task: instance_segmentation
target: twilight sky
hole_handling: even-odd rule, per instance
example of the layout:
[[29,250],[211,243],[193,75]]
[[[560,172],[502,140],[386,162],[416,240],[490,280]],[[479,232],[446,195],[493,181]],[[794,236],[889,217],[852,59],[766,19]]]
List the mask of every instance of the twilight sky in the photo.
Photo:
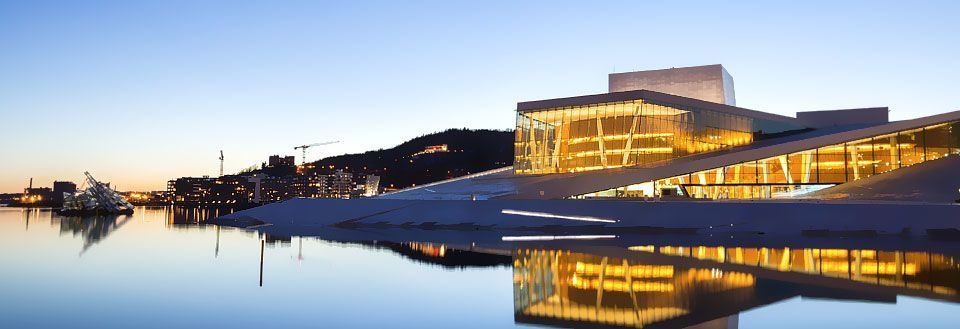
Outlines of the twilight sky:
[[9,1],[0,1],[0,192],[18,192],[34,177],[35,185],[50,186],[54,178],[79,181],[84,170],[125,190],[159,190],[170,178],[218,174],[218,149],[225,152],[227,173],[263,162],[271,154],[297,155],[294,145],[332,140],[344,142],[310,151],[311,158],[390,147],[416,136],[453,127],[511,129],[516,102],[605,92],[607,73],[720,63],[734,76],[738,106],[792,116],[797,111],[889,105],[892,119],[905,119],[960,109],[957,79],[960,74],[960,22],[956,18],[960,2],[804,1],[786,5],[778,1],[737,2],[629,1],[497,1],[377,2],[355,1]]

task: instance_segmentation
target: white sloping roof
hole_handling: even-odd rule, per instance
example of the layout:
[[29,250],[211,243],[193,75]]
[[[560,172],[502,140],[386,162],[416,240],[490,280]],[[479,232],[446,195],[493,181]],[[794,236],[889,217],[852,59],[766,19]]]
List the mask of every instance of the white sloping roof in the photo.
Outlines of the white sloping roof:
[[379,195],[375,198],[384,199],[423,200],[470,200],[474,198],[483,200],[516,193],[516,187],[513,181],[513,166],[491,170],[441,181],[408,188]]

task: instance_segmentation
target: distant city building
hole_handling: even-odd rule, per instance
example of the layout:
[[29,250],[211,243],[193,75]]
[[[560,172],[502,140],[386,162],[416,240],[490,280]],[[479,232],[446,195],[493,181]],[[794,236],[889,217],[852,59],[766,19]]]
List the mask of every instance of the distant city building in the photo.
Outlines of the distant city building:
[[374,196],[378,194],[379,187],[380,177],[376,175],[366,175],[366,179],[364,183],[364,191],[363,196],[367,197]]
[[53,189],[52,202],[59,204],[63,204],[64,198],[64,193],[71,194],[77,192],[77,187],[75,183],[67,181],[53,181]]
[[277,202],[297,197],[314,198],[328,198],[347,199],[361,196],[363,192],[363,183],[355,182],[353,174],[342,170],[337,170],[334,174],[299,173],[294,175],[279,177],[265,177],[257,178],[260,182],[260,198],[263,203]]
[[341,170],[337,170],[332,180],[331,185],[335,187],[332,189],[336,191],[340,198],[349,198],[358,197],[363,194],[363,183],[354,180],[364,176],[355,176],[354,174]]
[[204,187],[211,180],[210,178],[196,177],[183,177],[177,179],[168,181],[167,188],[168,192],[172,195],[172,202],[175,204],[199,204],[205,198]]
[[412,156],[417,156],[427,154],[438,153],[442,153],[449,152],[448,145],[446,144],[442,144],[440,145],[436,145],[426,146],[423,150],[413,154]]
[[258,204],[262,203],[262,182],[267,176],[261,173],[259,173],[248,177],[248,182],[252,184],[251,186],[253,190],[250,196],[251,203]]
[[[311,198],[329,198],[346,199],[360,197],[371,193],[376,194],[379,182],[379,175],[357,176],[344,170],[338,170],[330,174],[321,174],[315,171],[302,172],[283,170],[269,170],[284,167],[292,167],[295,157],[270,156],[269,160],[270,166],[266,166],[260,173],[241,175],[226,175],[218,178],[202,177],[184,177],[168,181],[167,194],[174,205],[213,205],[244,206],[250,204],[272,203],[300,197]],[[280,173],[275,175],[270,173]]]
[[285,176],[279,177],[269,176],[260,178],[260,203],[270,203],[282,201],[297,197],[303,192],[297,192],[295,182],[300,178],[299,174],[295,176]]
[[54,196],[51,188],[47,187],[38,187],[36,188],[30,187],[24,189],[24,192],[20,199],[21,203],[26,204],[37,204],[48,205],[53,203]]
[[235,175],[226,175],[218,178],[202,177],[185,177],[172,180],[168,182],[168,194],[172,196],[172,203],[179,205],[220,205],[224,204],[229,205],[237,204],[242,205],[250,202],[252,190],[252,184],[247,177]]
[[17,203],[22,195],[21,193],[0,193],[0,205],[6,205],[13,204]]
[[268,166],[273,167],[279,167],[288,166],[290,167],[295,166],[295,156],[287,156],[271,155],[268,159]]
[[11,194],[9,198],[13,199],[4,201],[5,203],[20,206],[31,206],[58,207],[62,206],[64,201],[64,193],[72,193],[76,191],[76,184],[64,181],[54,181],[53,188],[47,187],[33,187],[33,180],[31,179],[29,184],[21,194]]
[[328,175],[323,175],[323,192],[322,197],[325,198],[349,199],[354,193],[355,185],[353,181],[353,174],[338,169],[334,174]]
[[160,206],[168,204],[167,191],[161,191],[139,192],[128,191],[121,194],[127,201],[135,206]]

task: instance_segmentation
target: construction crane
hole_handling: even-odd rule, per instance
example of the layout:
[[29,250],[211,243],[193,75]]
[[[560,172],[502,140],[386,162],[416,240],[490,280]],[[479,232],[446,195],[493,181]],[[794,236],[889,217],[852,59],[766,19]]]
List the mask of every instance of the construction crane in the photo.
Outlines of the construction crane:
[[220,156],[219,158],[220,162],[220,166],[219,177],[222,177],[223,175],[224,156],[222,150],[220,150]]
[[330,142],[316,143],[298,146],[294,147],[294,150],[301,149],[302,151],[302,164],[300,165],[305,165],[306,161],[306,152],[308,148],[316,146],[330,145],[331,144],[339,143],[341,141],[328,141]]

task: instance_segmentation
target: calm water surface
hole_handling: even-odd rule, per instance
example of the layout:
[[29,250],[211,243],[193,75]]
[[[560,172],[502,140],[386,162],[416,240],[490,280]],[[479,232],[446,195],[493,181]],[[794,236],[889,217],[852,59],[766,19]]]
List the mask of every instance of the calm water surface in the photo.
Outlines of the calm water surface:
[[255,328],[348,327],[491,328],[540,326],[581,327],[596,325],[673,328],[699,324],[713,328],[874,328],[897,327],[958,328],[960,308],[957,292],[960,269],[952,256],[916,252],[822,249],[781,249],[679,246],[637,246],[629,251],[639,258],[542,249],[517,248],[503,256],[467,252],[432,244],[403,242],[347,243],[297,237],[267,241],[264,254],[262,287],[260,273],[261,236],[254,232],[188,224],[208,214],[159,208],[138,208],[135,215],[110,218],[61,218],[48,211],[0,208],[0,328],[138,328],[201,327]]

